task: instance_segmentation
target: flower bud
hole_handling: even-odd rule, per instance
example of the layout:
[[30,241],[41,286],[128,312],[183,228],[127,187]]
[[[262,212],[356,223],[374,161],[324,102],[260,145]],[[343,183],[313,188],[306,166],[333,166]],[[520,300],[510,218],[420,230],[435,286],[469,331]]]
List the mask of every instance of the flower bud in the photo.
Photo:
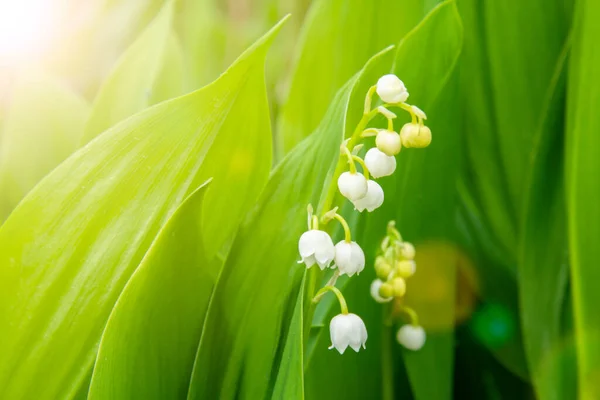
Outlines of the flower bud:
[[376,91],[379,96],[384,102],[391,103],[397,103],[404,102],[409,98],[409,94],[404,84],[396,75],[392,74],[388,74],[381,77],[378,81],[376,87]]
[[367,184],[368,184],[368,189],[366,195],[362,198],[352,202],[356,208],[360,212],[366,209],[369,212],[371,212],[382,205],[384,200],[384,194],[383,190],[379,184],[372,180],[369,180]]
[[377,148],[372,148],[367,151],[365,156],[364,161],[368,169],[370,174],[375,178],[392,175],[396,168],[396,161],[395,157],[387,155],[381,151]]
[[334,317],[330,323],[330,336],[332,344],[329,349],[335,348],[342,355],[348,346],[349,346],[358,353],[361,347],[366,348],[366,341],[368,337],[366,327],[361,318],[355,314],[350,313],[348,314],[340,314]]
[[393,287],[390,283],[384,282],[380,285],[379,289],[379,293],[380,297],[384,298],[393,297]]
[[342,195],[347,198],[351,201],[355,201],[364,197],[367,193],[368,187],[366,178],[362,174],[347,172],[343,172],[338,179],[338,187]]
[[412,123],[406,123],[402,128],[400,133],[402,145],[408,148],[422,148],[426,147],[430,144],[432,139],[431,134],[431,130],[426,126],[418,124]]
[[392,266],[386,261],[384,257],[380,256],[378,256],[375,263],[375,268],[376,274],[380,279],[387,280],[387,278],[391,272],[392,270]]
[[396,263],[396,267],[397,273],[400,277],[405,278],[411,277],[415,273],[416,269],[416,264],[414,260],[405,260],[401,261],[397,261]]
[[411,243],[407,242],[403,242],[401,251],[402,257],[408,260],[413,260],[416,252],[414,247]]
[[335,249],[331,237],[324,231],[314,229],[303,233],[299,240],[298,248],[302,258],[301,263],[304,262],[307,268],[309,268],[316,263],[317,263],[321,270],[329,266],[335,255]]
[[424,330],[421,326],[405,325],[398,330],[397,336],[397,340],[401,345],[410,350],[416,351],[422,348],[426,340],[426,335]]
[[370,287],[370,293],[374,300],[379,303],[385,303],[390,301],[394,298],[392,297],[385,297],[385,298],[380,295],[380,289],[383,283],[383,281],[379,279],[375,279],[372,283]]
[[393,294],[396,297],[401,297],[405,295],[406,291],[406,284],[404,279],[400,277],[397,277],[392,280]]
[[392,156],[396,155],[400,152],[402,144],[401,137],[396,132],[388,130],[380,130],[376,137],[376,145],[379,150],[384,153],[388,156]]
[[341,274],[346,274],[352,277],[355,273],[358,274],[364,269],[365,263],[365,258],[364,253],[360,246],[355,242],[347,242],[343,240],[335,245],[335,262]]

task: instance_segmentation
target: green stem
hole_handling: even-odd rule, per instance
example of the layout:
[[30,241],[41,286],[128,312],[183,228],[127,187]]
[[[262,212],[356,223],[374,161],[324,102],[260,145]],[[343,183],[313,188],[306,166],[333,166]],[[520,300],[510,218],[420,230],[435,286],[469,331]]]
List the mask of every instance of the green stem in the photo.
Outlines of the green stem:
[[346,220],[340,215],[336,213],[335,212],[334,217],[334,218],[339,221],[343,228],[345,233],[345,241],[348,243],[352,242],[351,241],[351,231],[349,226]]
[[352,158],[360,164],[363,170],[363,174],[368,181],[370,179],[370,175],[367,167],[363,159],[356,155],[353,155]]
[[417,326],[419,325],[418,320],[418,316],[416,312],[411,308],[406,306],[403,306],[400,310],[400,311],[405,313],[409,318],[410,325]]
[[[335,183],[345,168],[345,160],[340,157],[333,175],[331,182],[334,182],[330,186],[322,208],[324,210],[331,209],[337,192],[337,186]],[[348,148],[354,148],[361,139],[361,134],[368,124],[378,113],[377,109],[374,109],[363,115],[356,127],[346,146]]]
[[318,291],[312,301],[313,303],[317,303],[323,296],[327,291],[333,292],[336,296],[340,304],[341,313],[345,315],[348,314],[348,308],[344,297],[340,290],[334,286],[325,286]]
[[386,315],[390,313],[390,307],[383,307],[383,323],[382,336],[381,340],[382,344],[381,366],[382,370],[382,400],[393,400],[394,396],[393,360],[392,356],[393,350],[392,333],[392,325]]

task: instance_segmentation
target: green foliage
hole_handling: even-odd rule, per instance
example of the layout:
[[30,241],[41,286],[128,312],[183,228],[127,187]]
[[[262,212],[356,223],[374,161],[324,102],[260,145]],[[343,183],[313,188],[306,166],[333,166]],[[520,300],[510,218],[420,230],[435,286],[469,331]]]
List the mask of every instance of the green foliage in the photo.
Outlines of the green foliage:
[[210,296],[219,271],[219,262],[206,260],[201,229],[201,211],[206,185],[203,185],[188,197],[166,223],[121,294],[111,313],[101,340],[88,397],[90,399],[114,399],[137,398],[151,399],[186,398],[193,362]]
[[[268,111],[265,99],[263,68],[266,51],[274,31],[250,49],[217,81],[201,90],[148,109],[109,130],[65,161],[28,195],[0,229],[0,326],[9,327],[0,332],[0,352],[4,355],[0,370],[1,398],[43,398],[70,397],[85,385],[105,323],[119,295],[161,228],[184,198],[209,177],[216,179],[205,197],[203,227],[212,240],[205,245],[206,257],[210,259],[226,244],[241,218],[253,203],[267,177],[271,160],[256,155],[270,153],[270,134],[268,130]],[[241,129],[245,140],[238,140]]]

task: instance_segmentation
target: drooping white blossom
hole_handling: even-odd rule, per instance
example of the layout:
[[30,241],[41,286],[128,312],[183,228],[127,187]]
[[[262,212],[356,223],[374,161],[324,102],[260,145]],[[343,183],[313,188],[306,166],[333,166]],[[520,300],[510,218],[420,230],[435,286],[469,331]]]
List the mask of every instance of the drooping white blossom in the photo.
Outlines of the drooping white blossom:
[[376,145],[379,150],[384,153],[388,156],[393,156],[397,155],[400,151],[402,146],[402,142],[401,138],[399,134],[393,131],[387,130],[381,130],[377,133],[376,140]]
[[362,198],[353,202],[356,209],[360,212],[364,211],[365,209],[369,212],[371,212],[379,207],[383,204],[384,198],[384,194],[383,190],[379,184],[373,180],[369,180],[367,184],[368,188],[366,195]]
[[389,156],[377,148],[375,147],[370,149],[369,149],[365,155],[364,161],[370,173],[374,178],[378,178],[391,175],[393,174],[396,168],[396,160],[394,156]]
[[342,355],[348,346],[357,352],[359,351],[361,347],[366,348],[366,342],[368,337],[366,327],[361,318],[355,314],[350,313],[346,314],[340,314],[334,317],[330,323],[330,336],[332,344],[329,349],[335,348]]
[[345,172],[340,175],[337,181],[339,190],[342,195],[352,201],[358,200],[366,195],[368,187],[366,178],[362,174],[349,172]]
[[352,277],[354,274],[358,274],[364,269],[365,263],[365,256],[363,251],[359,245],[355,242],[347,242],[344,239],[335,245],[335,263],[339,270],[341,275],[345,274]]
[[379,303],[384,303],[389,302],[393,300],[393,296],[387,297],[382,297],[380,293],[380,289],[383,283],[384,282],[380,279],[375,279],[372,283],[370,287],[370,293],[374,300]]
[[389,103],[397,103],[404,102],[409,98],[409,94],[404,84],[396,75],[392,74],[388,74],[381,77],[378,81],[376,87],[376,91],[379,96],[384,102]]
[[313,229],[303,233],[299,240],[298,246],[300,255],[303,259],[299,262],[304,262],[307,268],[309,268],[316,263],[320,268],[322,270],[329,267],[335,256],[335,248],[331,237],[326,232],[319,230]]
[[422,348],[425,343],[426,339],[426,334],[424,330],[421,326],[407,325],[403,325],[399,330],[397,334],[397,340],[401,345],[410,350],[416,351]]

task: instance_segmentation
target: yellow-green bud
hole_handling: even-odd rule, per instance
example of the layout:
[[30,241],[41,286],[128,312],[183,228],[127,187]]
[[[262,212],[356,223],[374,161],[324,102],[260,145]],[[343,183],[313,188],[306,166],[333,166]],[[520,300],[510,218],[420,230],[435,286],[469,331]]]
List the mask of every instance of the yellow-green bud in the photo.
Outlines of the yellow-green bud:
[[379,295],[383,298],[388,298],[393,296],[394,294],[394,290],[393,286],[390,283],[384,282],[379,289]]
[[417,123],[406,123],[402,128],[400,134],[401,139],[403,147],[412,148],[422,148],[426,147],[430,144],[432,139],[431,130],[427,126],[421,125]]
[[397,261],[396,264],[396,271],[397,275],[403,278],[407,278],[411,276],[415,273],[416,269],[416,263],[412,260],[405,260],[401,261]]
[[392,280],[393,294],[396,297],[403,297],[406,292],[406,283],[404,279],[400,277],[397,277]]
[[410,243],[408,242],[404,242],[401,251],[402,257],[409,260],[413,260],[415,256],[415,250],[414,246]]
[[393,156],[397,155],[400,151],[402,146],[401,137],[396,132],[387,130],[382,130],[377,133],[376,139],[376,145],[379,150],[384,153],[388,156]]
[[[376,259],[375,269],[377,277],[383,280],[383,281],[387,280],[388,277],[392,270],[392,267],[382,256],[379,263],[378,264]],[[379,256],[378,259],[380,258]]]

